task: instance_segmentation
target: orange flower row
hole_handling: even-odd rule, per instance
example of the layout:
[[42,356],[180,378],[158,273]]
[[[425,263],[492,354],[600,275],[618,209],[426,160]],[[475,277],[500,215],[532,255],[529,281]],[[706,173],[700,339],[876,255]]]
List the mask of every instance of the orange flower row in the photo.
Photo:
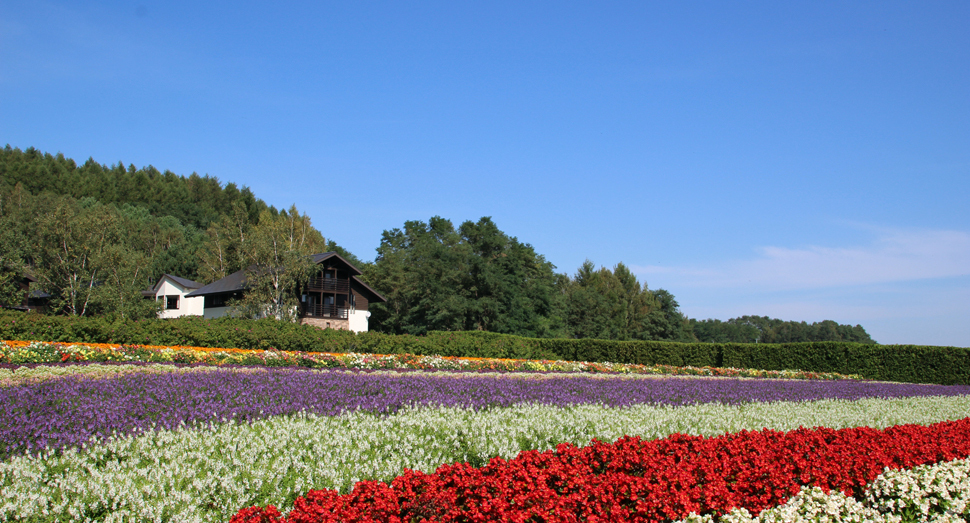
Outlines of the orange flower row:
[[[120,350],[125,347],[137,349],[162,350],[182,350],[206,352],[224,352],[244,354],[257,354],[271,352],[261,349],[219,348],[176,345],[168,346],[130,344],[132,345],[83,342],[46,342],[42,341],[0,340],[4,344],[11,347],[25,347],[35,343],[40,343],[69,346],[81,346],[104,350]],[[482,361],[505,362],[528,361],[523,360],[496,358],[470,357],[436,356],[442,359],[454,361]],[[347,355],[345,353],[313,352],[312,354],[338,357]],[[297,351],[273,351],[293,355],[299,355],[308,353]],[[368,354],[367,357],[381,358],[395,356],[382,354]],[[537,363],[551,363],[551,360],[542,360]]]

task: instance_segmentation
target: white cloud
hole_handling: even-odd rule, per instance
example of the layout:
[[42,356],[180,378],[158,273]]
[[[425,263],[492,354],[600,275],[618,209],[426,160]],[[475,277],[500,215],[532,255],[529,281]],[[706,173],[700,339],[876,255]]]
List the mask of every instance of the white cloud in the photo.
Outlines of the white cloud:
[[724,320],[745,315],[765,315],[786,320],[814,322],[828,319],[851,325],[860,324],[880,343],[907,343],[937,345],[970,346],[970,234],[960,231],[938,230],[883,229],[869,227],[875,238],[867,244],[844,247],[815,246],[796,248],[773,246],[758,248],[750,259],[679,267],[669,266],[632,266],[631,270],[651,283],[650,288],[666,288],[675,294],[685,314],[698,319],[713,318]]
[[868,245],[845,247],[827,247],[813,246],[802,248],[770,246],[758,248],[756,257],[712,266],[667,267],[663,266],[633,266],[632,271],[650,280],[659,275],[668,287],[722,288],[743,287],[775,291],[849,286],[963,276],[970,274],[970,234],[961,231],[876,229],[877,238]]

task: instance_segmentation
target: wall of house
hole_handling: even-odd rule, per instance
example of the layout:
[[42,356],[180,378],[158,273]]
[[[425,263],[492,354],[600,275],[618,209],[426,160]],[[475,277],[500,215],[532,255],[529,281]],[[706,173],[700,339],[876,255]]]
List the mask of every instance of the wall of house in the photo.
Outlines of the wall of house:
[[368,320],[371,315],[370,311],[356,310],[351,310],[348,315],[349,330],[356,332],[364,332],[368,331]]
[[350,330],[349,319],[327,318],[301,318],[300,323],[304,325],[309,325],[323,329],[331,328],[338,330]]
[[353,291],[355,303],[355,309],[362,311],[367,311],[369,308],[369,304],[364,294],[355,288]]
[[[191,315],[202,316],[204,312],[204,297],[185,298],[185,294],[192,292],[175,284],[166,278],[156,293],[156,299],[162,301],[162,309],[159,314],[159,318],[174,318]],[[166,296],[171,296],[173,295],[179,296],[179,305],[178,309],[165,309],[166,303]]]
[[205,307],[203,317],[206,319],[214,319],[222,317],[231,313],[232,307],[211,307],[206,309]]

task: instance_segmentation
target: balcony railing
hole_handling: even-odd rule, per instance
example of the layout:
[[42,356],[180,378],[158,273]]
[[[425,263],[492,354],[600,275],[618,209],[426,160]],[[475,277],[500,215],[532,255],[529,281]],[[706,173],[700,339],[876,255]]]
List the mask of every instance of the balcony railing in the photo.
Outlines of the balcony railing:
[[308,283],[307,289],[311,291],[321,291],[341,293],[349,293],[350,286],[349,279],[343,278],[311,278]]
[[306,317],[321,318],[327,318],[348,319],[348,309],[344,307],[340,307],[333,305],[316,305],[312,306],[304,306],[302,316]]

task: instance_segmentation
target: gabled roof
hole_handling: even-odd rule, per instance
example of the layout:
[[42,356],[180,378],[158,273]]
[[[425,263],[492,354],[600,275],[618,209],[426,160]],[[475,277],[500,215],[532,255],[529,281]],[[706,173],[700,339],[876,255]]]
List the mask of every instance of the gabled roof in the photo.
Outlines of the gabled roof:
[[164,274],[161,279],[168,278],[177,283],[183,287],[189,289],[196,289],[200,288],[204,286],[204,284],[185,278],[183,278],[169,274]]
[[162,276],[154,286],[142,292],[142,296],[154,296],[166,279],[168,279],[186,289],[198,289],[204,286],[203,284],[198,282],[166,273]]
[[335,252],[328,252],[311,255],[311,257],[314,263],[318,265],[324,261],[331,259],[336,259],[343,263],[352,273],[354,275],[362,275],[363,273],[348,261]]

